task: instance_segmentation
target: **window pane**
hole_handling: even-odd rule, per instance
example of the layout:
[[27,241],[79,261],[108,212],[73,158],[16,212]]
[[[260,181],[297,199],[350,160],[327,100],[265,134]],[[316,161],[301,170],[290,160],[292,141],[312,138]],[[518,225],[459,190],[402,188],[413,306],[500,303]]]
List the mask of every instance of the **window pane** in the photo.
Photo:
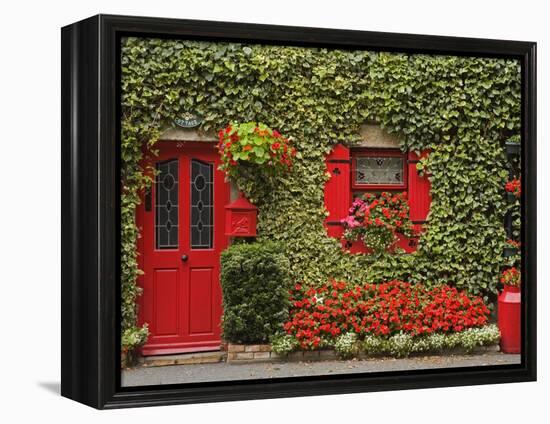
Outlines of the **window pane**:
[[356,157],[355,184],[384,185],[403,185],[403,165],[404,167],[403,157],[376,156],[371,156],[367,157]]
[[155,206],[155,231],[156,249],[172,249],[178,247],[179,209],[179,194],[178,185],[179,164],[177,159],[156,163],[157,174],[155,180],[156,193]]
[[198,249],[207,249],[212,248],[213,244],[213,164],[207,163],[193,159],[191,161],[190,192],[191,204],[191,248]]

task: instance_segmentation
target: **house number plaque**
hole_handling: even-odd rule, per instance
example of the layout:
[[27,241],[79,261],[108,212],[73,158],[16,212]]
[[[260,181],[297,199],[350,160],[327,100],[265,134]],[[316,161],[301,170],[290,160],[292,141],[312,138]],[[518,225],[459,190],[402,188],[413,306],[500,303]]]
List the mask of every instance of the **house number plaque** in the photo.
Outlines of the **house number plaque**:
[[202,123],[202,118],[199,116],[195,114],[190,113],[186,113],[179,117],[174,119],[174,123],[178,126],[182,127],[183,128],[192,128],[196,127]]

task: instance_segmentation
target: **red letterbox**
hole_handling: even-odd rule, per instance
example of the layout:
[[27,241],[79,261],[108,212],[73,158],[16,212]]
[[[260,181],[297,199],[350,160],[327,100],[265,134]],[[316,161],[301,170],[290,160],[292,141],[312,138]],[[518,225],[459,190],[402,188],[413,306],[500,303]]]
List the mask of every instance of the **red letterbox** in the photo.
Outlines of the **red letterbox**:
[[225,235],[233,237],[255,237],[257,234],[257,207],[247,200],[242,193],[241,193],[238,199],[225,206]]

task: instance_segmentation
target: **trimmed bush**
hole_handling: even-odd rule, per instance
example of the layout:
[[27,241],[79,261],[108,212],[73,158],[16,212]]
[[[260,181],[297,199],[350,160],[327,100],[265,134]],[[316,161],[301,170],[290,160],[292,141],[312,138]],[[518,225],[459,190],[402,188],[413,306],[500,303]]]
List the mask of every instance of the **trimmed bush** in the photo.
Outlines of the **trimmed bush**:
[[223,337],[227,341],[235,343],[263,343],[268,341],[271,336],[281,331],[282,325],[288,317],[289,302],[288,293],[290,285],[289,262],[279,245],[271,242],[257,242],[249,244],[244,243],[232,245],[221,254],[221,280],[224,312],[222,324]]

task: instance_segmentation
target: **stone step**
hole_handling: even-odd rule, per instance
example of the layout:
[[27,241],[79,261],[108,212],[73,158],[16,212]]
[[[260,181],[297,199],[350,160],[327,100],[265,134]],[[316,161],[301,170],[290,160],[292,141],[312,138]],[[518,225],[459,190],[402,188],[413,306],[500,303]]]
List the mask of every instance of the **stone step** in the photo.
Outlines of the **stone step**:
[[205,352],[187,353],[171,355],[147,356],[141,358],[140,362],[142,366],[152,367],[156,366],[179,365],[204,364],[209,363],[216,363],[225,361],[226,357],[226,353],[221,351],[214,351],[210,352]]

